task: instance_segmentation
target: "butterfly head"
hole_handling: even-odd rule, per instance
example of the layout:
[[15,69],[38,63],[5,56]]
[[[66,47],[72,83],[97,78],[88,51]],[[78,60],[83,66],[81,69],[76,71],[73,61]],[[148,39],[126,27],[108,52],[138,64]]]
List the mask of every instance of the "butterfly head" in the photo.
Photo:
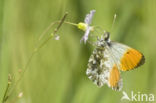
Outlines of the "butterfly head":
[[104,32],[103,37],[104,35],[103,39],[104,37],[104,41],[109,42],[110,41],[109,36],[110,38],[110,33],[108,32]]
[[99,38],[98,36],[97,41],[97,47],[104,47],[110,43],[110,38],[109,40],[110,33],[108,32],[104,32],[104,34]]

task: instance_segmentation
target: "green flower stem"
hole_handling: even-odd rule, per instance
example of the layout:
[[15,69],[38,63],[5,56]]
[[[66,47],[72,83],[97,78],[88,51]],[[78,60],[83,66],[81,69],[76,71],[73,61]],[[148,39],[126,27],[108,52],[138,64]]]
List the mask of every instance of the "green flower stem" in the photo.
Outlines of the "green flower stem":
[[9,91],[10,84],[8,81],[7,87],[4,94],[3,98],[2,103],[6,103],[4,102],[6,101],[8,97],[7,94],[8,89]]
[[78,26],[78,24],[65,21],[64,23],[69,24],[74,26]]
[[[47,28],[41,35],[38,40],[39,41],[42,39],[47,32],[48,31],[49,31],[51,27],[58,23],[61,24],[61,21],[54,21],[56,22],[52,22]],[[74,26],[78,26],[78,24],[70,22],[64,21],[64,23],[69,24]],[[58,28],[57,27],[57,29],[58,29]]]
[[[25,66],[24,67],[23,71],[19,78],[15,83],[11,89],[9,93],[8,94],[9,88],[8,90],[9,86],[8,85],[4,95],[3,100],[3,102],[1,103],[5,103],[9,96],[12,96],[10,95],[14,92],[13,91],[18,84],[20,82],[26,71],[27,69],[28,71],[28,67],[33,57],[39,50],[41,48],[52,38],[54,37],[64,22],[65,19],[68,14],[69,13],[65,13],[65,14],[61,20],[60,20],[59,24],[56,29],[55,29],[53,33],[54,35],[49,37],[49,38],[44,41],[40,46],[34,48],[34,49]],[[40,41],[42,39],[43,35],[47,33],[47,31],[55,24],[59,22],[55,22],[51,24],[43,33],[39,39]]]
[[52,22],[41,35],[38,40],[39,41],[42,39],[47,32],[48,31],[52,28],[51,27],[58,23],[60,23],[60,21],[54,21],[56,22]]

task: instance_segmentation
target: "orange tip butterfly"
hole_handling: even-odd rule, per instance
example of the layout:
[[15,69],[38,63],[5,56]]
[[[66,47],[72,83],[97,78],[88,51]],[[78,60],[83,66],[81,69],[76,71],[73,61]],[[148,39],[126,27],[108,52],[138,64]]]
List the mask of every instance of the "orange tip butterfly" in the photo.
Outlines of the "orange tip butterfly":
[[89,59],[88,63],[88,67],[86,73],[89,79],[93,81],[94,83],[95,84],[100,87],[106,84],[114,90],[120,91],[122,89],[123,85],[122,79],[120,73],[120,71],[128,71],[138,67],[143,64],[144,64],[145,60],[143,54],[136,50],[130,47],[120,43],[114,42],[109,39],[109,33],[105,31],[104,35],[102,35],[100,39],[98,39],[96,43],[96,47],[93,52]]

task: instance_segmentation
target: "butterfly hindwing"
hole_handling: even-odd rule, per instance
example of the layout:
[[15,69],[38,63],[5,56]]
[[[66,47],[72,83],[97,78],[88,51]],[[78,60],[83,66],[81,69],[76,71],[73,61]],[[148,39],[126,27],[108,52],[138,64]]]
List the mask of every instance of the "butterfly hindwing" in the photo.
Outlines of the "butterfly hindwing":
[[96,48],[93,52],[89,60],[88,67],[86,73],[89,79],[91,79],[94,83],[95,84],[100,87],[104,85],[105,84],[106,84],[110,87],[115,90],[121,90],[122,86],[122,80],[120,76],[120,72],[111,54],[108,49],[104,48]]
[[109,59],[109,54],[107,53],[105,48],[95,48],[92,54],[89,59],[88,63],[88,67],[86,73],[89,79],[93,81],[94,83],[95,84],[100,87],[104,85],[105,83],[109,83],[108,82],[109,68],[111,68],[111,61],[107,60]]

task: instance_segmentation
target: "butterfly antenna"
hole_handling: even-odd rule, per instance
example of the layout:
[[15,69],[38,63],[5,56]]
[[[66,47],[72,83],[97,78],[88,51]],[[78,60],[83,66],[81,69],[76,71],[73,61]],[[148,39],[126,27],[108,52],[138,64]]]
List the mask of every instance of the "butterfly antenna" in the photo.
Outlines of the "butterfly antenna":
[[112,32],[116,19],[117,15],[115,14],[114,13],[113,23],[112,24],[111,30]]

